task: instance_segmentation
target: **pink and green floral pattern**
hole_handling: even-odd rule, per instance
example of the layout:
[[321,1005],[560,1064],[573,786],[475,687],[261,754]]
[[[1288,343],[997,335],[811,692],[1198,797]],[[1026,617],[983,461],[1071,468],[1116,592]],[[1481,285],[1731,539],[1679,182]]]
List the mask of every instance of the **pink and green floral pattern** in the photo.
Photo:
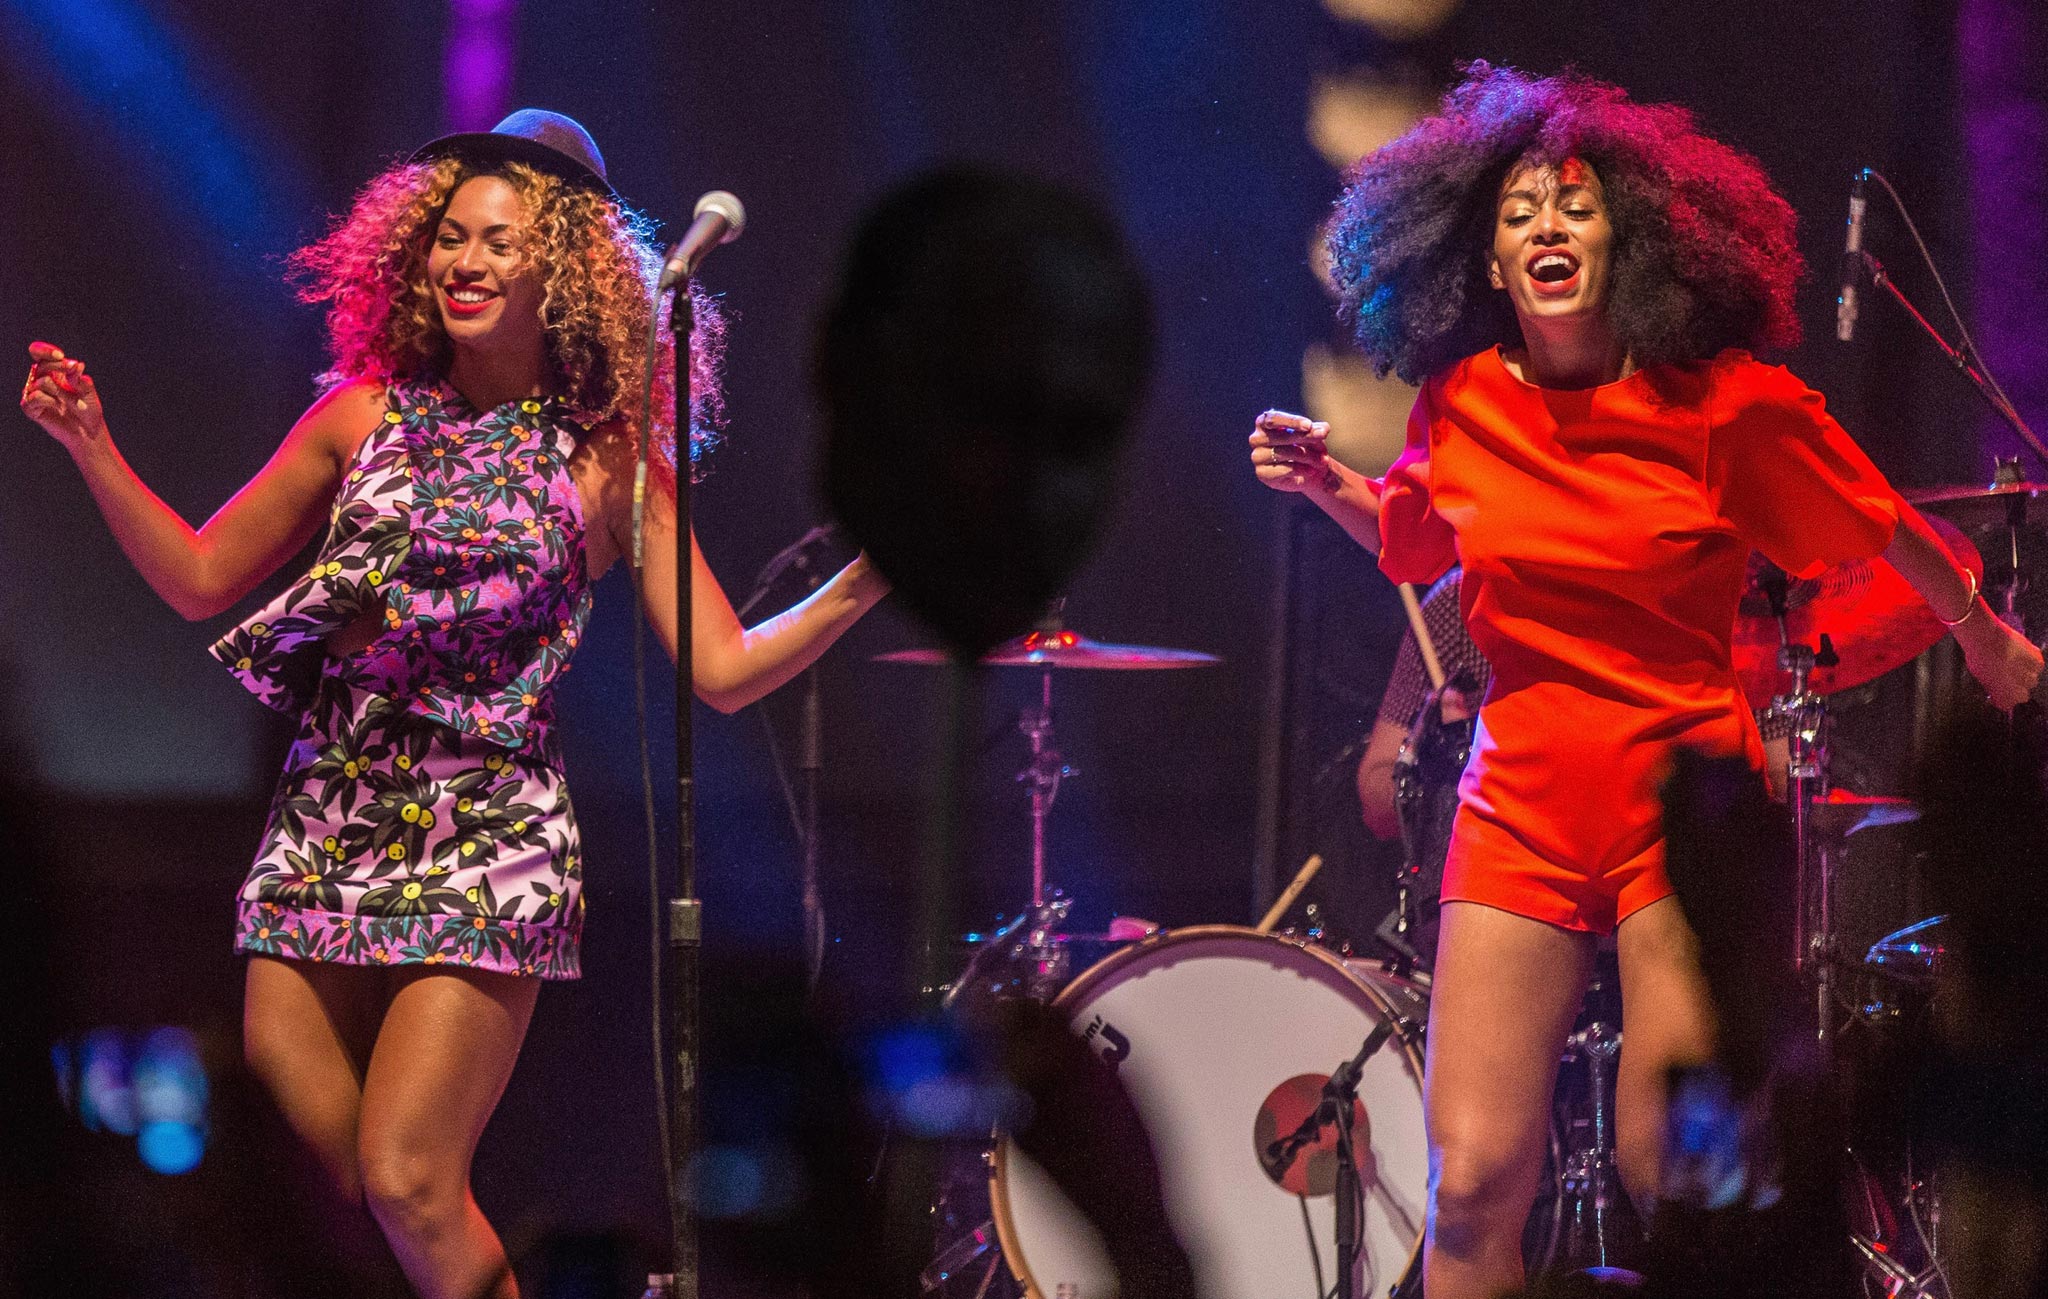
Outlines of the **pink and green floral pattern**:
[[[480,413],[444,383],[392,386],[383,425],[367,436],[333,506],[331,531],[315,562],[292,586],[210,649],[267,705],[296,714],[311,701],[315,676],[329,670],[420,715],[514,749],[532,743],[552,725],[551,683],[566,667],[587,623],[591,605],[580,498],[567,464],[584,426],[552,398],[527,399]],[[358,652],[324,665],[326,637],[381,605],[386,631]]]
[[[238,910],[237,949],[292,958],[364,964],[450,964],[551,978],[577,977],[582,913],[580,843],[553,732],[552,680],[566,669],[590,612],[580,499],[567,462],[582,429],[557,402],[537,398],[478,413],[445,385],[393,385],[384,423],[364,440],[333,506],[330,532],[314,565],[287,590],[210,649],[264,703],[302,716]],[[355,654],[330,656],[325,638],[380,608],[385,632]]]
[[363,964],[450,963],[549,978],[577,978],[582,914],[579,834],[558,763],[551,754],[507,750],[464,732],[423,720],[401,706],[330,675],[322,680],[285,763],[256,861],[240,893],[235,945],[239,950],[303,959]]

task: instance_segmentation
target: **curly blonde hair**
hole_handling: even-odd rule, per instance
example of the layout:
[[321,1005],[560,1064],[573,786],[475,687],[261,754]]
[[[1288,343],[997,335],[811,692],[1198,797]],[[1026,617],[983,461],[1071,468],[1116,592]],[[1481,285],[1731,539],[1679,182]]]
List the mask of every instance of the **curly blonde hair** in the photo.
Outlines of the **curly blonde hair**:
[[[599,427],[638,429],[647,378],[645,366],[650,303],[662,260],[651,221],[608,196],[522,163],[506,162],[487,167],[450,157],[393,166],[371,180],[325,237],[295,252],[288,262],[304,302],[328,302],[327,324],[332,366],[320,379],[330,385],[361,379],[384,382],[445,374],[452,353],[427,270],[432,237],[451,199],[464,182],[481,175],[499,175],[516,190],[529,217],[521,243],[525,256],[540,269],[542,319],[556,393]],[[720,372],[726,324],[714,301],[693,285],[694,324],[689,342],[692,386],[690,447],[693,469],[717,439],[723,415]],[[672,490],[675,459],[673,338],[665,304],[659,325],[652,399],[652,433],[662,477]]]

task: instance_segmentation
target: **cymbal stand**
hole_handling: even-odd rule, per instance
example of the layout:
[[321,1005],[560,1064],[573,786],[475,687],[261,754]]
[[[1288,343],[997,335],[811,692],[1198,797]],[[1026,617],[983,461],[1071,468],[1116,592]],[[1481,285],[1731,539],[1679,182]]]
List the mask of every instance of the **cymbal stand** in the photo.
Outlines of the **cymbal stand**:
[[[2026,625],[2018,602],[2026,583],[2021,564],[2020,538],[2027,519],[2028,495],[2014,491],[2005,502],[2005,571],[1995,584],[1990,582],[1990,573],[1986,574],[1987,587],[1995,588],[1999,597],[1996,602],[2002,621],[2031,640],[2033,633]],[[2018,458],[2000,458],[1995,462],[1994,485],[2020,482]]]
[[[1788,800],[1794,816],[1796,861],[1795,966],[1814,980],[1817,1040],[1824,1056],[1833,1054],[1841,1009],[1836,989],[1841,953],[1833,907],[1834,864],[1831,844],[1815,832],[1810,812],[1814,803],[1826,797],[1828,788],[1828,700],[1810,689],[1811,669],[1839,661],[1826,634],[1821,634],[1819,650],[1791,641],[1784,617],[1786,582],[1782,576],[1764,584],[1781,632],[1780,667],[1792,676],[1792,690],[1772,700],[1770,711],[1789,720]],[[1889,1299],[1947,1299],[1927,1285],[1940,1274],[1931,1260],[1927,1271],[1917,1274],[1890,1256],[1884,1244],[1853,1230],[1849,1241]]]
[[1030,788],[1032,828],[1032,907],[1041,907],[1045,900],[1047,855],[1045,829],[1048,817],[1063,778],[1077,773],[1063,759],[1055,746],[1052,707],[1052,671],[1042,673],[1040,701],[1035,709],[1027,708],[1020,717],[1019,729],[1029,740],[1031,761],[1015,778]]
[[1565,1059],[1582,1061],[1586,1067],[1590,1130],[1587,1141],[1575,1145],[1560,1170],[1564,1202],[1568,1205],[1568,1237],[1561,1245],[1562,1256],[1580,1266],[1611,1267],[1616,1235],[1609,1219],[1621,1199],[1609,1112],[1613,1075],[1622,1045],[1622,1033],[1599,1018],[1567,1039]]
[[1832,902],[1833,864],[1830,846],[1815,833],[1809,809],[1828,793],[1827,700],[1810,687],[1813,668],[1834,666],[1839,660],[1829,637],[1823,632],[1818,649],[1791,640],[1785,617],[1788,580],[1779,574],[1763,583],[1780,631],[1779,667],[1793,678],[1790,691],[1772,700],[1770,711],[1791,723],[1788,739],[1788,802],[1794,818],[1795,870],[1794,968],[1814,979],[1818,1041],[1826,1048],[1835,1036],[1836,980],[1839,938],[1835,933]]

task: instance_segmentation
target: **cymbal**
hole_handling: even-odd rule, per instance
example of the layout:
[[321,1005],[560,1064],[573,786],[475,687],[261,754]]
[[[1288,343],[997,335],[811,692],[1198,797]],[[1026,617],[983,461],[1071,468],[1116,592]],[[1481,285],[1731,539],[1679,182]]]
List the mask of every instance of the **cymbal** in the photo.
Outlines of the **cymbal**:
[[[1890,565],[1875,559],[1851,561],[1832,567],[1813,579],[1790,581],[1786,592],[1785,631],[1792,641],[1818,649],[1825,633],[1839,660],[1833,667],[1816,666],[1808,678],[1811,690],[1826,696],[1868,682],[1909,662],[1944,637],[1947,629],[1907,581]],[[1777,569],[1759,554],[1753,554],[1733,634],[1733,659],[1750,707],[1759,708],[1792,689],[1792,675],[1779,667],[1780,634],[1763,583]],[[1982,579],[1984,563],[1976,548],[1957,526],[1936,515],[1927,520],[1957,561]]]
[[1808,806],[1807,814],[1810,822],[1825,835],[1844,837],[1867,829],[1910,822],[1920,818],[1919,808],[1910,800],[1897,797],[1862,795],[1839,787]]
[[[1946,518],[1971,531],[2007,527],[2016,501],[2023,513],[2029,512],[2033,499],[2048,490],[2048,484],[2022,481],[2010,483],[1995,483],[1988,486],[1947,486],[1901,490],[1900,495],[1926,513]],[[2048,520],[2048,508],[2037,512]]]
[[[1202,667],[1220,663],[1218,656],[1197,651],[1099,642],[1071,630],[1035,632],[997,646],[977,661],[983,666],[1108,670],[1154,670]],[[934,649],[908,649],[877,655],[874,661],[926,665],[943,665],[951,661],[945,651]]]

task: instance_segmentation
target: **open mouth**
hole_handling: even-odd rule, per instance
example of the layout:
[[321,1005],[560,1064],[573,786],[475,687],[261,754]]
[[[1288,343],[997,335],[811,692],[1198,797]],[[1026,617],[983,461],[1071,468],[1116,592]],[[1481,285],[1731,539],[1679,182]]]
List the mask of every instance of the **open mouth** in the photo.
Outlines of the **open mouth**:
[[473,316],[485,310],[499,295],[495,292],[477,285],[444,285],[443,292],[444,300],[450,313],[459,316]]
[[1531,279],[1540,284],[1554,285],[1561,284],[1571,279],[1577,274],[1580,265],[1578,259],[1566,253],[1553,252],[1540,255],[1530,262],[1528,272]]

